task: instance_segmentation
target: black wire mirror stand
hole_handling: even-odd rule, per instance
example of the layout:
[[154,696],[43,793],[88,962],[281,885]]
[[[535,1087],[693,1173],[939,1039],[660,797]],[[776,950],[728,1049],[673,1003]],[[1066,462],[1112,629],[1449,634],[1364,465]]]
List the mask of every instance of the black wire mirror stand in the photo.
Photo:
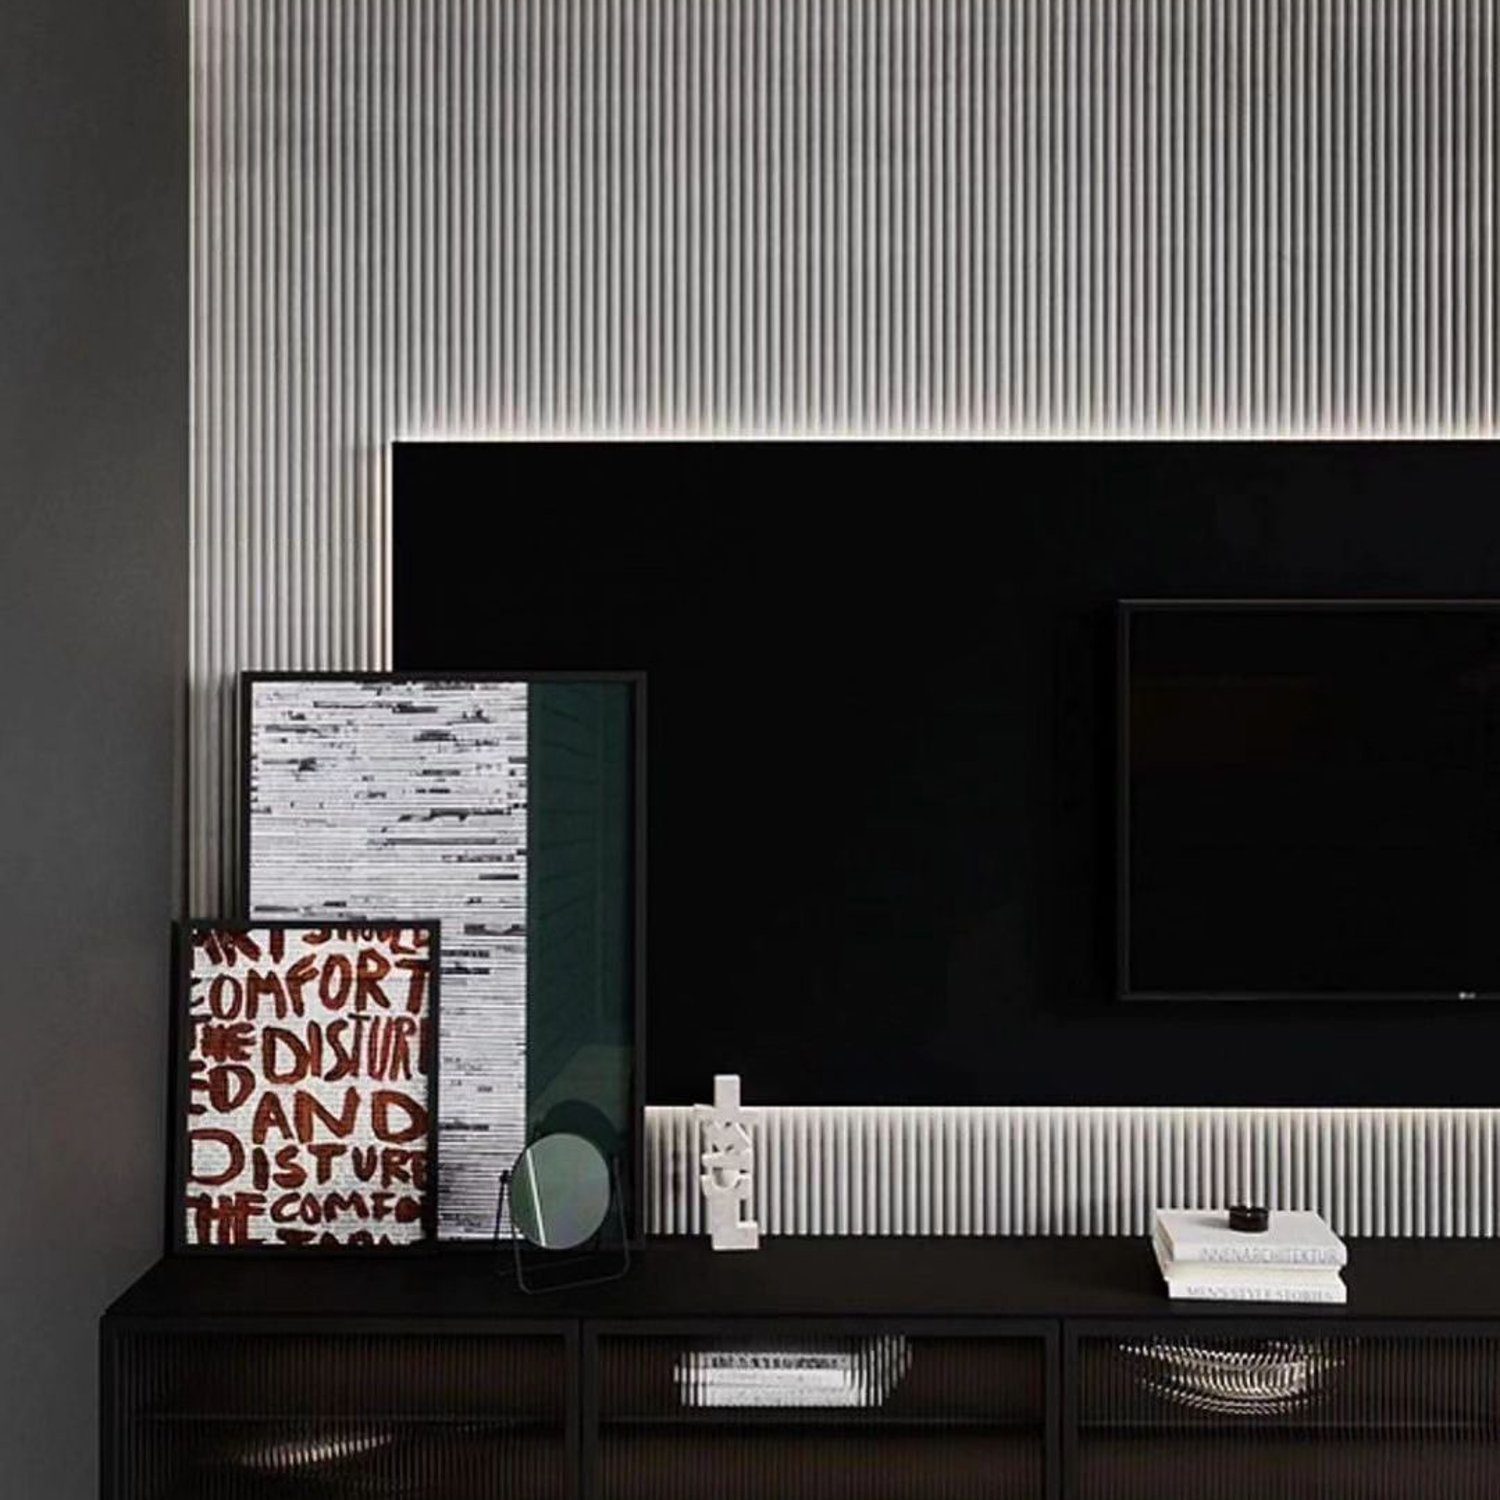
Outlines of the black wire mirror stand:
[[[631,1257],[617,1157],[609,1157],[611,1192],[604,1222],[591,1238],[568,1250],[550,1250],[532,1245],[516,1228],[513,1213],[509,1223],[510,1258],[508,1263],[502,1244],[505,1202],[511,1195],[513,1170],[502,1171],[498,1180],[497,1201],[492,1241],[497,1253],[497,1274],[504,1278],[514,1276],[521,1291],[530,1294],[571,1289],[610,1282],[624,1277],[630,1269]],[[612,1221],[618,1237],[612,1247],[607,1232]]]

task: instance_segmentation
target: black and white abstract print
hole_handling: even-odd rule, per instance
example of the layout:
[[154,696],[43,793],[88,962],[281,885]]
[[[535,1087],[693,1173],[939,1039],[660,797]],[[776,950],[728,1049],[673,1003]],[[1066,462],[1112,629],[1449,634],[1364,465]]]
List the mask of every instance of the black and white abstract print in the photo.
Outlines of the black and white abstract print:
[[253,917],[342,920],[362,915],[398,914],[441,922],[442,1013],[438,1112],[441,1161],[437,1231],[442,1239],[480,1239],[492,1233],[497,1179],[524,1146],[526,1113],[528,688],[524,682],[413,681],[321,678],[252,681],[249,696],[249,907]]

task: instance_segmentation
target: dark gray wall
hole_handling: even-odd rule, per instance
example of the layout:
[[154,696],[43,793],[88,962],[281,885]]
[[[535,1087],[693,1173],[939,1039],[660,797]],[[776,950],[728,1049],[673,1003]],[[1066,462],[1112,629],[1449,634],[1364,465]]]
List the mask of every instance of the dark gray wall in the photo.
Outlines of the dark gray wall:
[[182,0],[6,0],[0,7],[0,953],[0,1048],[6,1086],[0,1097],[0,1289],[0,1488],[6,1495],[73,1500],[96,1494],[96,1320],[101,1307],[159,1252],[167,939],[177,865],[177,741],[185,624],[187,424],[187,12]]

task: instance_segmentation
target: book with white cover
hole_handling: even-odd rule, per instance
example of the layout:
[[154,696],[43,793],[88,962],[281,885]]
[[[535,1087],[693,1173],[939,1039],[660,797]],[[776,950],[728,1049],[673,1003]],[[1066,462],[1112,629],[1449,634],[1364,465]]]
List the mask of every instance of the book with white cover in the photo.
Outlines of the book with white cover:
[[1155,1210],[1155,1231],[1165,1246],[1174,1264],[1191,1263],[1342,1267],[1347,1263],[1347,1247],[1316,1212],[1301,1210],[1271,1211],[1266,1232],[1248,1233],[1230,1229],[1225,1211],[1161,1209]]
[[773,1389],[743,1388],[728,1388],[710,1384],[698,1387],[683,1404],[701,1408],[846,1408],[867,1409],[881,1404],[883,1393],[875,1393],[852,1387],[840,1390],[812,1391],[790,1386]]
[[1337,1267],[1299,1265],[1284,1266],[1267,1263],[1231,1263],[1193,1262],[1182,1264],[1172,1261],[1159,1236],[1153,1236],[1153,1248],[1171,1299],[1337,1304],[1347,1303],[1347,1288]]
[[853,1387],[859,1382],[853,1371],[842,1372],[817,1370],[792,1369],[778,1372],[707,1370],[690,1372],[684,1378],[695,1380],[698,1385],[723,1388],[766,1389],[788,1388],[815,1389],[841,1389]]
[[1341,1305],[1347,1303],[1347,1287],[1341,1282],[1325,1288],[1288,1287],[1273,1280],[1260,1285],[1246,1284],[1228,1286],[1190,1281],[1168,1280],[1166,1284],[1169,1300],[1189,1300]]
[[910,1352],[904,1335],[859,1339],[840,1349],[699,1349],[684,1352],[675,1363],[674,1378],[683,1405],[699,1407],[774,1407],[779,1406],[874,1407],[882,1404],[910,1367]]
[[691,1382],[698,1388],[761,1390],[793,1389],[810,1390],[840,1390],[856,1388],[862,1375],[853,1352],[818,1352],[775,1350],[703,1350],[690,1352],[679,1364],[676,1379]]
[[846,1372],[855,1368],[855,1355],[847,1351],[820,1352],[789,1350],[703,1350],[693,1352],[693,1362],[697,1368],[741,1371],[822,1369]]

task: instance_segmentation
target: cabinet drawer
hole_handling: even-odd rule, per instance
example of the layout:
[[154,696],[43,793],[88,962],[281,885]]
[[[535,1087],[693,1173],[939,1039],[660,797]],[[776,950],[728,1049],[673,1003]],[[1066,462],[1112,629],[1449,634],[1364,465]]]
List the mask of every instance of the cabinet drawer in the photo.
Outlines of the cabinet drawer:
[[383,1495],[418,1500],[489,1500],[497,1494],[563,1500],[574,1492],[569,1342],[561,1335],[178,1333],[120,1333],[108,1348],[110,1466],[115,1500],[340,1500]]
[[1041,1333],[940,1331],[916,1325],[834,1330],[785,1320],[777,1325],[600,1332],[590,1343],[593,1390],[589,1405],[598,1439],[589,1493],[597,1500],[798,1500],[1041,1500],[1046,1493],[1049,1446],[1048,1397],[1049,1343]]
[[1447,1500],[1484,1500],[1500,1493],[1500,1339],[1484,1336],[1405,1336],[1392,1332],[1330,1333],[1316,1325],[1276,1324],[1274,1331],[1226,1334],[1214,1325],[1177,1324],[1171,1331],[1082,1336],[1077,1343],[1073,1489],[1079,1500],[1199,1500],[1233,1500],[1274,1494],[1286,1500],[1358,1500],[1440,1494]]

